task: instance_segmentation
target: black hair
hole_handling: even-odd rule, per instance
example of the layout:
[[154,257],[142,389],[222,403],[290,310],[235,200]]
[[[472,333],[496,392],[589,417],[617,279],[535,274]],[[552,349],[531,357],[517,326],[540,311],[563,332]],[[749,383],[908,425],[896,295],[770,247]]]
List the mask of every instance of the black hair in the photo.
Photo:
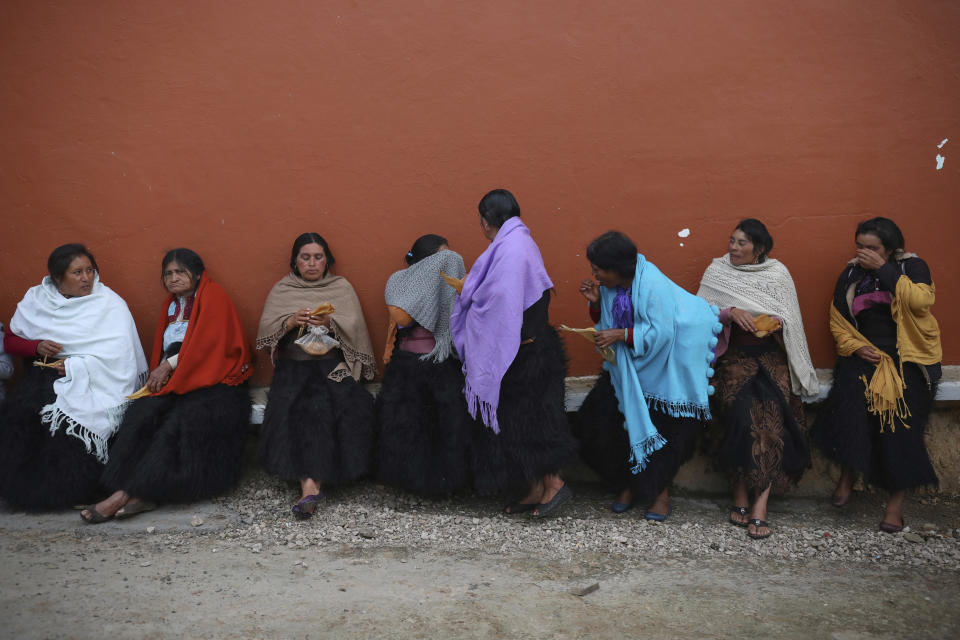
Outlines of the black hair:
[[188,270],[195,280],[198,281],[205,269],[204,263],[199,255],[190,249],[184,248],[176,248],[167,252],[163,258],[161,269],[161,276],[171,262],[176,262],[183,267]]
[[904,237],[900,229],[892,220],[882,217],[875,217],[858,224],[856,231],[855,236],[863,234],[872,234],[879,238],[885,249],[892,253],[903,249],[905,245]]
[[636,245],[624,234],[618,231],[607,231],[591,242],[586,251],[587,260],[600,269],[613,271],[621,277],[631,279],[635,276],[638,251]]
[[443,246],[448,244],[446,238],[435,234],[427,234],[418,238],[414,243],[410,251],[406,254],[405,259],[408,265],[412,265],[427,257],[436,253]]
[[79,256],[85,256],[89,259],[94,270],[99,273],[99,269],[96,261],[92,253],[83,244],[77,243],[72,243],[57,247],[49,256],[47,264],[48,273],[54,281],[59,283],[63,278],[71,263]]
[[774,240],[764,224],[759,220],[752,218],[748,218],[740,221],[735,228],[735,230],[740,230],[749,238],[757,254],[757,262],[760,263],[764,262],[774,246]]
[[494,189],[486,194],[478,204],[478,210],[482,218],[491,226],[498,229],[508,220],[513,217],[519,217],[521,213],[518,203],[512,193],[504,189]]
[[296,265],[297,258],[302,247],[308,244],[314,243],[318,244],[323,248],[326,259],[325,269],[323,273],[324,278],[335,263],[335,259],[324,238],[316,233],[309,232],[304,233],[297,237],[293,245],[290,261],[290,267],[293,273],[299,277],[301,276]]

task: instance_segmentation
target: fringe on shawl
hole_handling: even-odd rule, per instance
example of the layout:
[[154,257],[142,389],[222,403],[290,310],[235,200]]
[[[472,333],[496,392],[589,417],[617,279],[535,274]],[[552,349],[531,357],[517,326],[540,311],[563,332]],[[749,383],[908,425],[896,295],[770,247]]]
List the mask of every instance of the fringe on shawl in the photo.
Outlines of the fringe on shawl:
[[646,467],[650,456],[668,443],[659,432],[654,432],[654,434],[642,442],[632,445],[630,454],[629,463],[631,467],[631,472],[635,475],[641,473]]
[[465,382],[464,395],[466,399],[468,412],[473,419],[477,419],[478,410],[483,424],[492,429],[495,434],[499,434],[500,430],[497,418],[497,407],[491,403],[481,400],[477,394],[473,391],[468,380]]
[[[87,452],[93,454],[101,464],[107,464],[109,457],[107,439],[95,434],[59,409],[54,403],[42,407],[40,412],[41,423],[50,425],[49,431],[52,437],[62,426],[66,435],[72,436],[80,440],[84,443]],[[111,423],[119,424],[129,402],[125,403],[108,411]]]
[[[711,418],[711,414],[708,406],[703,406],[690,402],[672,402],[659,398],[645,395],[645,400],[649,409],[657,411],[677,418],[682,417],[694,418],[708,422]],[[656,451],[663,447],[668,441],[656,430],[651,436],[641,442],[631,445],[630,457],[628,461],[631,467],[631,472],[635,475],[640,473],[646,468],[649,457]]]

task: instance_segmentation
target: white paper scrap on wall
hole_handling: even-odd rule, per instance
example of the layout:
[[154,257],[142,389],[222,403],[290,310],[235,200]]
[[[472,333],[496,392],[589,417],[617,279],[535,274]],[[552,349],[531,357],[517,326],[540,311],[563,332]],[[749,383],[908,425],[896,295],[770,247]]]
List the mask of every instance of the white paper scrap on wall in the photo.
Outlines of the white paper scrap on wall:
[[677,235],[682,238],[684,238],[689,237],[690,233],[691,233],[689,228],[685,228],[680,231],[679,231]]
[[940,171],[943,167],[944,161],[945,161],[945,157],[939,154],[937,154],[936,159],[936,169]]
[[948,139],[946,138],[944,139],[943,139],[939,145],[937,145],[939,149],[942,149],[944,145],[948,142]]

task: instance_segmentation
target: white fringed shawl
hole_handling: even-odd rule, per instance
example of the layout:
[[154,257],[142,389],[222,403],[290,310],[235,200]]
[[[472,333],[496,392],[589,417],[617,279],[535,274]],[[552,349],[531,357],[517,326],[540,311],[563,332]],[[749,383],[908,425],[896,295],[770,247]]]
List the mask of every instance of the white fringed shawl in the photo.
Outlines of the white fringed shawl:
[[10,324],[12,333],[29,340],[52,340],[64,346],[57,358],[65,358],[65,375],[54,382],[55,402],[40,409],[42,422],[50,425],[51,436],[62,426],[66,433],[83,441],[88,451],[104,464],[108,459],[107,442],[119,426],[128,402],[125,398],[145,382],[148,367],[133,319],[125,302],[114,292],[100,282],[97,275],[91,294],[69,298],[60,293],[48,275],[40,284],[29,289],[19,304]]
[[755,315],[763,313],[778,316],[783,324],[783,339],[790,370],[792,392],[797,395],[814,396],[819,393],[819,384],[808,349],[798,300],[794,283],[788,270],[779,260],[768,258],[760,264],[732,265],[728,254],[719,258],[715,258],[703,274],[697,295],[722,309],[732,307],[743,309]]

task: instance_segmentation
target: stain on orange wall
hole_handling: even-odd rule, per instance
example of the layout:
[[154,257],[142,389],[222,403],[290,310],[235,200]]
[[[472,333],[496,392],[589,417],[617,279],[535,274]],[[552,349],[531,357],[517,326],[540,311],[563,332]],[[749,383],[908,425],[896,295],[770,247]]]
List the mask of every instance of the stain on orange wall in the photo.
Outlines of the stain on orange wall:
[[[583,248],[607,228],[623,229],[666,274],[693,291],[709,260],[725,252],[728,234],[741,217],[758,217],[767,223],[776,241],[773,254],[787,264],[796,280],[815,364],[826,368],[834,359],[826,312],[834,280],[852,254],[855,223],[878,214],[900,222],[910,248],[928,260],[935,276],[946,364],[960,363],[956,242],[960,234],[960,3],[927,1],[601,2],[405,2],[291,1],[46,3],[10,0],[0,6],[0,319],[8,322],[25,290],[40,281],[50,249],[65,242],[84,241],[96,253],[104,281],[128,301],[148,347],[161,297],[159,260],[176,245],[196,249],[236,302],[252,341],[266,292],[285,272],[292,238],[306,230],[326,235],[338,260],[338,271],[356,286],[377,348],[385,339],[384,283],[419,234],[444,234],[470,265],[486,245],[477,225],[476,202],[490,187],[514,190],[559,293],[551,308],[552,321],[584,326],[589,321],[576,285],[590,273]],[[572,374],[594,373],[599,361],[587,344],[568,340]],[[269,366],[263,366],[256,381],[269,382]]]

